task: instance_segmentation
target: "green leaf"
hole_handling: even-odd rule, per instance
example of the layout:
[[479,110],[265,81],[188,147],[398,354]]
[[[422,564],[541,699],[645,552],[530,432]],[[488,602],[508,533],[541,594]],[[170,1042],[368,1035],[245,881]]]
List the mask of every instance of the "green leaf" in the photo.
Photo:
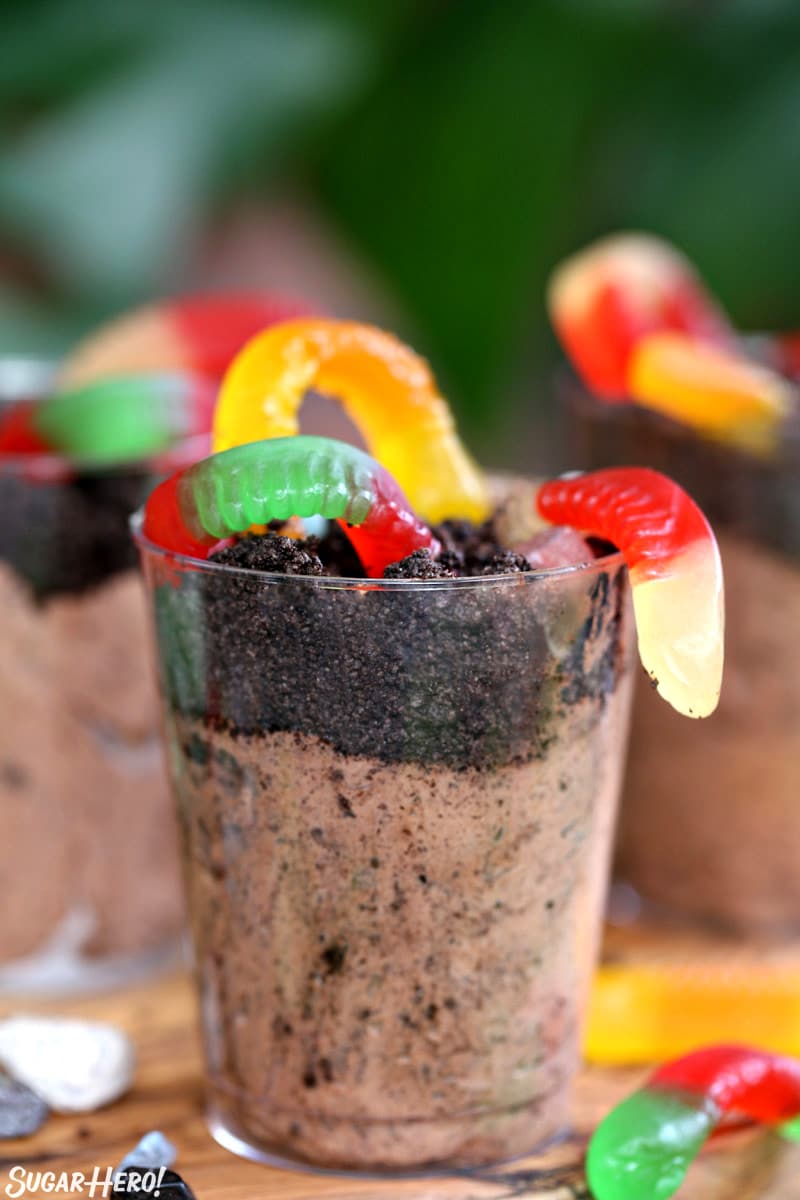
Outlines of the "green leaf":
[[205,217],[217,182],[217,170],[239,138],[257,136],[262,157],[274,165],[297,153],[306,128],[328,115],[358,84],[368,63],[364,44],[342,26],[282,9],[229,3],[223,6],[196,4],[178,38],[167,37],[120,74],[24,132],[4,153],[0,175],[0,219],[42,255],[62,285],[73,292],[128,298],[173,284]]

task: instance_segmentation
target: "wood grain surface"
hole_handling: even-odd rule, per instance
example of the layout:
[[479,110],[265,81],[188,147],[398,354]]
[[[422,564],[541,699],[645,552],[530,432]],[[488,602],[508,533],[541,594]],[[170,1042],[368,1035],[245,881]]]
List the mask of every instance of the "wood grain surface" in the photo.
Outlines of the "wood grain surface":
[[[0,1011],[49,1011],[109,1020],[126,1029],[137,1043],[138,1069],[134,1088],[126,1097],[103,1111],[87,1116],[53,1116],[39,1133],[28,1139],[3,1142],[0,1151],[0,1197],[4,1196],[11,1166],[22,1164],[26,1169],[91,1173],[93,1167],[114,1166],[144,1133],[158,1127],[179,1147],[177,1168],[201,1200],[400,1200],[504,1200],[511,1197],[546,1197],[550,1200],[578,1200],[588,1196],[581,1167],[587,1139],[597,1120],[641,1078],[641,1072],[585,1070],[578,1083],[574,1134],[546,1153],[501,1169],[455,1177],[380,1181],[318,1175],[274,1169],[240,1160],[215,1144],[206,1128],[203,1115],[202,1073],[193,994],[188,976],[177,973],[147,985],[91,999],[24,1003],[0,1000]],[[726,1137],[700,1157],[679,1195],[684,1200],[800,1200],[800,1149],[772,1137],[750,1132]]]

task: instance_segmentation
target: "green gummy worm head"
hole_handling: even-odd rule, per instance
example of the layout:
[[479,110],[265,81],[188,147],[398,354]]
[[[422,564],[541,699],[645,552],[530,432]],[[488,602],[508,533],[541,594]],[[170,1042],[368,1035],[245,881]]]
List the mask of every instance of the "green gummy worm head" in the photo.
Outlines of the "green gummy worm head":
[[622,1102],[601,1122],[591,1140],[587,1157],[587,1176],[595,1200],[665,1200],[673,1195],[683,1182],[689,1165],[716,1124],[720,1113],[702,1097],[694,1098],[655,1088],[643,1088]]
[[368,455],[353,446],[322,437],[296,436],[245,444],[217,454],[186,472],[182,506],[189,502],[196,512],[185,514],[192,525],[194,516],[205,533],[221,538],[273,520],[320,515],[329,519],[343,519],[354,525],[362,524],[369,515],[378,498],[383,471]]
[[144,374],[103,379],[74,390],[56,394],[43,401],[37,408],[35,424],[40,435],[57,450],[84,461],[112,462],[129,460],[168,449],[176,434],[190,431],[181,427],[180,411],[187,403],[192,381],[175,375]]

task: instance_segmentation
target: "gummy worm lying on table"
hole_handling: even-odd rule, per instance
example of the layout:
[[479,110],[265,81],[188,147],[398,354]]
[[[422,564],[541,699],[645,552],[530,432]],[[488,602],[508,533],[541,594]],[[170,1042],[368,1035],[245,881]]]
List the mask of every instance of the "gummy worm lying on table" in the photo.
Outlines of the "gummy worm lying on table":
[[800,1061],[747,1047],[722,1045],[704,1048],[657,1069],[644,1086],[617,1106],[599,1125],[590,1142],[587,1159],[587,1173],[594,1200],[665,1200],[676,1192],[703,1143],[728,1115],[777,1126],[800,1114]]
[[584,1047],[585,1056],[591,1063],[607,1065],[645,1064],[685,1053],[693,1047],[711,1042],[716,1038],[733,1042],[749,1042],[783,1054],[800,1054],[800,969],[791,963],[763,961],[755,969],[752,963],[727,956],[724,960],[688,961],[628,962],[602,965],[594,977]]
[[298,301],[267,293],[220,293],[204,295],[190,295],[136,309],[101,326],[79,343],[63,364],[57,382],[60,390],[72,389],[107,376],[187,369],[219,380],[241,347],[259,331],[275,323],[307,313],[308,306]]
[[215,451],[258,439],[295,435],[298,431],[298,413],[306,391],[312,389],[339,400],[363,436],[371,454],[387,468],[403,488],[415,510],[432,522],[454,516],[479,521],[488,515],[489,499],[485,480],[458,437],[449,407],[441,396],[426,362],[393,336],[374,327],[353,322],[309,318],[284,322],[255,337],[234,361],[223,382],[214,421],[213,444]]
[[612,468],[554,480],[541,485],[537,495],[537,509],[546,520],[607,539],[622,551],[629,567],[640,657],[661,695],[680,712],[693,717],[707,716],[717,707],[722,677],[724,629],[723,572],[716,540],[705,516],[682,488],[662,474],[645,468]]
[[381,577],[386,566],[423,547],[436,556],[440,544],[414,514],[406,498],[388,471],[358,448],[328,438],[300,436],[249,443],[221,452],[175,474],[155,489],[145,505],[143,536],[167,550],[204,559],[215,545],[231,535],[274,520],[317,515],[338,520],[355,549],[369,577]]

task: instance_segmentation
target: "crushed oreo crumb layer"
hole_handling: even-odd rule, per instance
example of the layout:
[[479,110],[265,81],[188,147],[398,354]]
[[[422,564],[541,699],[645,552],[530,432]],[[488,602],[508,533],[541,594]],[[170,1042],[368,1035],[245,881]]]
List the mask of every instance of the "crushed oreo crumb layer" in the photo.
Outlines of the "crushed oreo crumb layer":
[[[397,563],[390,564],[384,573],[385,578],[410,579],[432,579],[516,573],[532,569],[527,559],[506,549],[497,535],[494,522],[491,518],[477,527],[464,520],[449,520],[431,528],[443,548],[435,560],[426,549],[418,550]],[[213,555],[215,561],[242,568],[261,571],[310,575],[324,574],[349,578],[365,578],[364,570],[346,534],[336,522],[332,522],[323,538],[293,539],[277,538],[272,534],[247,536],[232,546]]]
[[323,574],[323,564],[315,550],[316,543],[313,539],[303,540],[290,538],[273,533],[267,535],[248,537],[212,555],[212,561],[234,567],[243,567],[264,572],[294,575],[319,576]]
[[135,567],[137,558],[128,527],[129,517],[142,503],[156,482],[153,476],[135,469],[79,473],[66,479],[47,481],[26,480],[18,472],[0,470],[0,507],[4,513],[0,526],[0,560],[9,563],[29,584],[38,600],[64,593],[80,593],[118,573]]
[[353,578],[364,577],[364,570],[351,542],[342,528],[337,522],[331,522],[324,537],[319,539],[316,550],[324,566],[325,574]]
[[433,558],[428,550],[423,548],[417,550],[398,562],[388,565],[384,572],[384,577],[388,579],[425,579],[452,578],[456,577],[456,571],[450,568]]
[[[600,714],[606,695],[615,688],[621,667],[618,633],[627,581],[620,566],[575,581],[572,602],[555,606],[549,583],[519,588],[502,581],[469,588],[403,590],[392,588],[324,585],[343,542],[335,532],[320,540],[297,541],[273,535],[248,537],[214,557],[218,560],[272,571],[281,561],[284,577],[270,581],[249,573],[191,572],[157,587],[155,599],[164,684],[170,704],[180,713],[239,736],[288,731],[316,735],[342,752],[381,759],[485,768],[545,756],[568,706],[588,700]],[[523,579],[527,561],[499,547],[491,523],[475,528],[462,521],[442,525],[445,562],[420,551],[388,569],[390,579],[452,579],[456,560],[474,575],[511,573]],[[554,654],[549,621],[557,620],[557,643],[570,647],[568,654]]]
[[482,575],[495,558],[505,552],[505,548],[502,544],[495,529],[494,520],[491,518],[477,527],[466,520],[446,520],[432,529],[442,546],[440,560],[461,575],[472,576]]
[[488,564],[482,568],[482,575],[495,575],[512,574],[530,571],[532,568],[527,558],[522,554],[507,550],[494,555]]

